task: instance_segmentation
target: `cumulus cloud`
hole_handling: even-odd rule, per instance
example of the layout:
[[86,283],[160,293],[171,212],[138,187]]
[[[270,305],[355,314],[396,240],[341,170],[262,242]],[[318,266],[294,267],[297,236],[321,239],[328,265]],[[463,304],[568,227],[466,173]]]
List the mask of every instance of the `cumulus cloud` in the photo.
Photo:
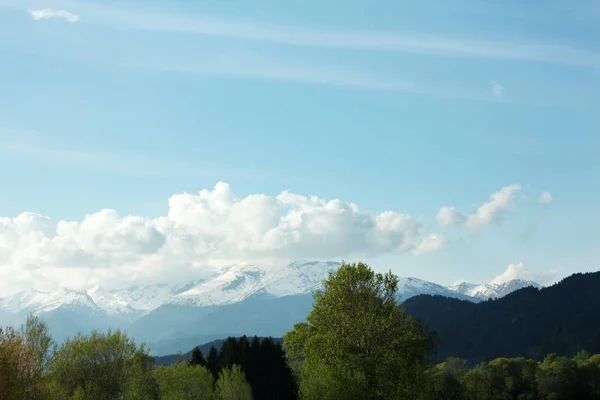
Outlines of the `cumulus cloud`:
[[555,269],[543,272],[534,272],[526,268],[525,263],[521,261],[517,263],[509,264],[506,270],[501,274],[495,277],[490,283],[499,284],[508,282],[512,280],[518,279],[535,282],[543,285],[547,285],[555,282],[559,270]]
[[26,212],[14,218],[0,218],[0,274],[4,277],[0,285],[2,291],[35,287],[50,291],[60,284],[81,289],[97,284],[105,286],[122,286],[135,279],[138,283],[169,282],[203,277],[221,267],[238,263],[277,264],[299,259],[340,259],[344,257],[370,257],[386,253],[408,253],[421,254],[439,249],[444,243],[444,238],[436,234],[427,235],[419,222],[411,216],[389,211],[374,215],[361,211],[354,203],[303,196],[285,191],[275,197],[259,194],[237,199],[228,184],[220,182],[211,190],[203,190],[197,194],[175,194],[169,200],[168,215],[153,219],[130,215],[123,216],[111,209],[86,215],[81,221],[60,221],[53,223],[49,217]]
[[474,214],[463,214],[453,207],[445,206],[440,209],[436,218],[439,225],[443,227],[465,227],[471,229],[478,229],[494,223],[500,223],[512,204],[516,195],[521,189],[520,185],[513,184],[504,187],[492,194],[487,202],[478,207]]
[[539,203],[544,204],[548,204],[552,202],[553,201],[553,197],[550,192],[542,192],[538,200]]
[[445,245],[447,241],[445,237],[441,235],[437,234],[430,234],[422,241],[420,245],[415,248],[412,252],[413,254],[418,255],[436,251]]
[[500,284],[508,282],[512,280],[518,279],[527,280],[533,280],[533,275],[530,271],[525,268],[525,264],[521,261],[521,262],[510,264],[505,271],[501,274],[496,277],[490,282],[496,284]]
[[29,12],[31,16],[34,20],[51,19],[57,18],[59,19],[63,19],[69,22],[73,23],[78,21],[79,19],[78,15],[65,10],[57,10],[49,8],[44,9],[36,10],[30,10]]
[[490,81],[492,92],[493,97],[498,99],[502,97],[505,91],[505,87],[501,84],[494,80]]

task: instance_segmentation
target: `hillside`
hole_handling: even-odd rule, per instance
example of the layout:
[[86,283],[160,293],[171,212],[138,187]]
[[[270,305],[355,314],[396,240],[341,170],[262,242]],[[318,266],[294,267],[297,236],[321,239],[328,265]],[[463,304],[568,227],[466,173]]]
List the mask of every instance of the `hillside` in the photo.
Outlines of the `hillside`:
[[[174,354],[162,356],[154,357],[154,365],[161,366],[168,366],[174,363],[179,360],[189,360],[191,356],[193,348],[191,350],[185,353],[181,354]],[[201,350],[204,355],[207,355],[210,350],[210,348],[214,346],[219,351],[226,339],[218,339],[197,346]],[[270,338],[276,343],[283,343],[283,338]],[[258,340],[262,341],[265,337],[257,336]],[[251,336],[248,340],[254,340]],[[235,338],[239,340],[239,337]]]
[[500,357],[526,357],[540,360],[548,353],[570,356],[583,349],[593,354],[600,351],[600,271],[595,273],[575,274],[550,287],[540,289],[532,287],[524,288],[511,293],[503,298],[476,303],[441,296],[421,295],[410,298],[401,305],[405,312],[425,323],[438,334],[438,360],[443,360],[450,356],[467,359],[471,363],[490,360]]

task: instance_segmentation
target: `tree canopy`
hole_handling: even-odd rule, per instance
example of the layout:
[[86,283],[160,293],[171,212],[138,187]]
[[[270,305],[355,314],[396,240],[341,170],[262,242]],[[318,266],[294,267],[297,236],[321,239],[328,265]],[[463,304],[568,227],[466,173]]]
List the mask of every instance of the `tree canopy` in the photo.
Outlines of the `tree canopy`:
[[[385,274],[376,273],[365,263],[349,264],[343,263],[338,271],[329,275],[321,290],[315,291],[314,306],[305,323],[297,324],[284,338],[284,345],[289,359],[300,379],[300,390],[304,398],[322,398],[332,391],[350,387],[363,399],[394,399],[404,395],[409,397],[413,394],[412,387],[432,360],[434,345],[434,337],[424,326],[401,311],[395,300],[398,287],[398,278],[390,272]],[[335,393],[331,393],[331,398],[335,398]]]

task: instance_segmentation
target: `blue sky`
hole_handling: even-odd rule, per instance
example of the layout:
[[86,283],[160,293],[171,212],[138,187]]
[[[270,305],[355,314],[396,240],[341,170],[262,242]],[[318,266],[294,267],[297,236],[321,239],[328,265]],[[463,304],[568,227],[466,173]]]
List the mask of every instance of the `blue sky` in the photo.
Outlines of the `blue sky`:
[[[330,254],[316,247],[313,235],[280,257],[366,259],[376,268],[447,284],[460,279],[483,283],[503,273],[508,265],[522,261],[527,269],[521,276],[552,280],[577,271],[596,270],[600,252],[597,234],[600,166],[597,105],[600,98],[600,7],[592,1],[546,2],[543,8],[536,2],[441,2],[177,1],[32,1],[0,0],[0,177],[4,185],[0,203],[0,215],[6,218],[1,272],[15,274],[20,286],[33,285],[60,270],[67,275],[58,255],[48,262],[46,242],[67,234],[21,226],[15,218],[25,211],[50,218],[53,225],[65,220],[82,224],[88,215],[107,209],[142,217],[144,226],[169,213],[169,198],[177,194],[213,190],[218,181],[226,182],[238,200],[257,193],[276,198],[282,191],[358,204],[363,219],[387,211],[409,215],[422,227],[422,237],[435,233],[446,240],[432,251],[417,255],[380,244],[370,248],[361,242],[362,253],[347,252],[341,247]],[[103,222],[69,241],[83,255],[97,250],[94,266],[83,263],[78,270],[97,268],[99,279],[118,279],[118,267],[99,255],[106,247],[92,249],[89,244],[116,237],[124,221],[111,224],[113,234],[100,232]],[[441,207],[455,207],[459,216],[473,213],[495,193],[512,184],[521,188],[482,224],[439,224],[436,218]],[[255,236],[239,253],[204,253],[206,265],[214,259],[258,262],[268,257],[264,236]],[[130,279],[149,269],[147,261],[131,264]],[[543,205],[537,201],[542,192],[550,192],[554,201]],[[336,229],[360,229],[344,220],[336,220]],[[228,239],[239,227],[231,222],[221,233]]]

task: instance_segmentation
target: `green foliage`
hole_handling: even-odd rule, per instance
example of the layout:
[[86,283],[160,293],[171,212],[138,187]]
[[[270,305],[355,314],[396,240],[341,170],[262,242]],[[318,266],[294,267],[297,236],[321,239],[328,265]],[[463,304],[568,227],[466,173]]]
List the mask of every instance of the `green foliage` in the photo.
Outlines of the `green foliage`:
[[119,331],[110,331],[106,333],[93,332],[88,336],[78,335],[74,338],[66,340],[59,348],[49,369],[49,375],[52,382],[51,387],[53,398],[67,398],[75,396],[86,399],[157,399],[158,393],[156,385],[152,379],[148,376],[150,359],[144,345],[136,346],[135,342]]
[[234,365],[230,368],[226,368],[221,371],[215,387],[215,397],[220,400],[253,400],[252,390],[246,379],[241,367],[237,365]]
[[161,399],[176,400],[199,400],[212,398],[213,394],[213,378],[211,372],[203,366],[189,366],[184,363],[179,363],[168,367],[156,367],[153,371],[153,375],[159,386],[161,395]]
[[31,388],[37,386],[36,378],[39,377],[39,369],[36,364],[34,355],[30,347],[26,346],[25,342],[20,332],[10,327],[5,329],[0,326],[0,399],[12,399],[17,400],[31,398]]
[[[101,400],[166,399],[170,400],[211,399],[236,400],[257,399],[302,400],[401,400],[558,400],[567,399],[600,400],[600,354],[591,355],[583,351],[573,352],[573,345],[563,351],[574,357],[549,354],[542,360],[519,358],[497,358],[472,367],[462,358],[449,358],[437,365],[432,365],[435,337],[421,324],[402,312],[395,302],[397,279],[393,274],[376,274],[366,264],[344,264],[325,282],[322,290],[315,294],[314,308],[305,323],[298,324],[285,335],[285,351],[280,343],[270,338],[248,340],[245,336],[223,340],[219,351],[213,345],[205,358],[200,349],[195,347],[186,363],[184,358],[169,367],[155,367],[144,345],[139,346],[120,331],[77,336],[64,342],[57,350],[43,320],[31,314],[20,329],[0,328],[0,400]],[[484,307],[496,307],[501,301],[490,301]],[[525,290],[516,296],[528,296],[531,291]],[[580,287],[580,278],[575,276],[576,287]],[[562,337],[556,336],[553,341],[558,344]],[[442,313],[453,309],[442,307]],[[574,295],[586,296],[590,291]]]
[[348,371],[348,375],[344,375],[330,366],[329,366],[317,359],[315,360],[307,360],[303,366],[299,371],[300,391],[302,400],[335,400],[339,399],[352,400],[359,400],[367,398],[369,394],[369,389],[365,378],[358,372],[354,372]]
[[27,317],[25,324],[21,327],[20,332],[26,346],[31,349],[36,364],[43,374],[47,371],[56,350],[56,345],[51,336],[47,326],[40,317],[32,314]]
[[[345,388],[353,384],[365,399],[394,399],[400,396],[416,396],[414,384],[423,377],[422,372],[430,361],[434,346],[433,336],[418,322],[402,312],[395,301],[398,284],[398,278],[391,273],[377,274],[364,263],[350,264],[342,263],[341,267],[324,282],[323,289],[316,292],[313,309],[307,318],[307,323],[298,324],[284,338],[285,348],[292,366],[300,376],[300,390],[303,397],[310,398],[315,388],[322,388],[326,385],[337,388]],[[320,370],[323,374],[315,374],[314,369]]]

